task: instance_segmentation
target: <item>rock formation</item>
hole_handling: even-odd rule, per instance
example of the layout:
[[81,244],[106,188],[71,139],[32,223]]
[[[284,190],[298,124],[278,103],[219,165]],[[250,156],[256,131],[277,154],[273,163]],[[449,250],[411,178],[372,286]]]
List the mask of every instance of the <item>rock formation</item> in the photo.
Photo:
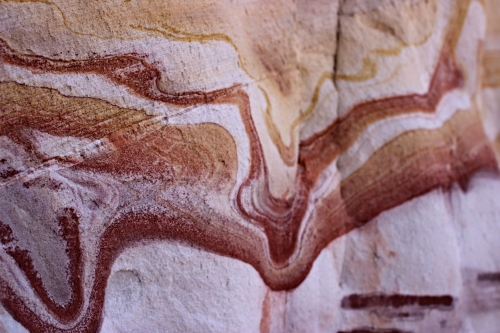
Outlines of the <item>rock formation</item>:
[[500,9],[499,0],[392,0],[154,1],[138,0],[110,1],[6,0],[0,2],[0,299],[0,332],[342,332],[346,333],[461,332],[497,332],[500,325],[500,176],[497,169],[500,149]]

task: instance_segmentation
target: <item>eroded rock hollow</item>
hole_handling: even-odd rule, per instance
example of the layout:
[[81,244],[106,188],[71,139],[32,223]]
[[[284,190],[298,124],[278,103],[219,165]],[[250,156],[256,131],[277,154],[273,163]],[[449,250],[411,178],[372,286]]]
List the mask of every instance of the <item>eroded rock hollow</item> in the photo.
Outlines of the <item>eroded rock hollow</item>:
[[293,0],[110,1],[3,0],[0,5],[0,332],[305,332],[382,333],[424,332],[499,333],[500,323],[500,175],[498,169],[500,145],[500,3],[496,0]]

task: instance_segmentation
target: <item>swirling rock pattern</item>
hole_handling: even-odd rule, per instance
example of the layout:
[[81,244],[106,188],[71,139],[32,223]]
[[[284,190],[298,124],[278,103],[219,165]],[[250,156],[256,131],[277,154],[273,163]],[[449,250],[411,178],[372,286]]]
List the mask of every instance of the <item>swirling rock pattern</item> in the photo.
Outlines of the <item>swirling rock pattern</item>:
[[0,94],[0,296],[2,307],[0,331],[59,332],[247,331],[281,332],[494,332],[498,322],[500,207],[494,198],[500,191],[497,157],[500,152],[500,32],[495,14],[500,6],[494,1],[449,0],[243,1],[239,2],[109,1],[8,0],[0,2]]

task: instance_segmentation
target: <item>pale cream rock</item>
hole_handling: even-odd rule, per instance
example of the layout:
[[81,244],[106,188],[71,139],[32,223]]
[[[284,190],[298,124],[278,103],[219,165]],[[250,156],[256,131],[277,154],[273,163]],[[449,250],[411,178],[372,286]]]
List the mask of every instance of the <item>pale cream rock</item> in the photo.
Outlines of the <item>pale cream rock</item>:
[[[500,325],[500,257],[497,244],[500,236],[500,178],[490,166],[497,163],[488,153],[491,146],[500,157],[500,1],[405,0],[149,1],[42,1],[4,1],[0,3],[0,80],[3,104],[0,108],[0,278],[34,315],[8,305],[0,308],[0,332],[28,332],[21,323],[46,323],[61,332],[88,332],[93,319],[101,332],[370,332],[427,332],[495,333]],[[100,255],[122,241],[120,233],[101,249],[101,238],[127,213],[178,214],[222,231],[207,244],[184,239],[173,231],[171,240],[134,240],[112,259],[109,267],[99,267]],[[27,249],[48,299],[61,306],[75,297],[70,285],[70,257],[59,212],[71,206],[78,218],[74,221],[82,249],[81,301],[75,315],[66,322],[55,316],[26,273],[14,249]],[[303,207],[303,215],[297,228],[297,242],[284,264],[273,261],[268,240],[275,241],[269,230],[277,224],[289,233],[292,219]],[[421,164],[373,165],[374,160],[392,148],[402,154],[417,146],[428,150]],[[194,139],[197,127],[208,124],[221,132],[202,132],[207,143],[227,135],[229,144],[215,142],[214,153]],[[55,124],[65,126],[84,111],[90,112],[64,134],[43,123],[43,112],[49,112]],[[244,213],[239,205],[240,190],[248,186],[252,211]],[[137,178],[129,164],[141,154],[144,179]],[[35,88],[40,97],[25,101],[13,91]],[[48,104],[56,100],[71,120],[49,110]],[[217,245],[239,239],[243,253]],[[106,105],[118,113],[93,123]],[[124,62],[134,57],[132,66],[103,68],[117,59]],[[100,305],[91,297],[98,283],[105,295]],[[77,110],[70,100],[89,100],[89,110]],[[186,95],[207,97],[203,101],[171,102]],[[99,133],[115,125],[121,111],[131,113],[108,134]],[[72,70],[79,66],[104,59],[95,69]],[[365,297],[370,304],[357,307],[352,300]],[[137,73],[144,74],[140,86],[130,83]],[[111,162],[118,151],[128,155],[115,164]],[[414,304],[399,304],[404,297],[416,297]],[[154,165],[174,165],[155,174]],[[98,273],[109,268],[109,276],[97,281]],[[33,59],[51,59],[48,65],[37,65]],[[185,164],[177,165],[167,157],[176,155]],[[329,236],[328,226],[338,226],[336,236]],[[2,288],[1,299],[15,299]],[[364,103],[369,106],[359,115],[355,109]],[[332,198],[336,190],[343,201],[339,204]],[[256,162],[255,151],[260,150],[261,166]],[[178,135],[161,131],[176,127]],[[259,223],[259,218],[270,221],[271,227]],[[222,92],[211,100],[207,92]],[[241,99],[248,98],[248,115]],[[403,186],[417,179],[412,190]],[[427,137],[444,140],[425,143]],[[20,58],[12,61],[9,49]],[[104,165],[117,170],[94,169]],[[253,170],[263,173],[252,179]],[[415,187],[430,183],[419,192]],[[83,134],[90,126],[95,133]],[[324,142],[312,148],[310,142]]]

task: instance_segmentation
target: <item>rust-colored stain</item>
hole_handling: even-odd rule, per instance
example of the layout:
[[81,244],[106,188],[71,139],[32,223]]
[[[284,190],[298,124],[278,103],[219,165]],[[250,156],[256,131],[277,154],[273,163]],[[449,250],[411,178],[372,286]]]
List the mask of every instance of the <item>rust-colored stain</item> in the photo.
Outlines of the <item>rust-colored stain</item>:
[[[238,166],[235,140],[225,128],[213,123],[190,125],[172,125],[138,110],[121,108],[99,99],[68,97],[52,89],[32,87],[12,82],[1,83],[0,136],[5,136],[29,153],[28,167],[35,171],[44,165],[65,164],[65,172],[104,176],[125,186],[133,180],[153,184],[158,193],[138,193],[136,207],[119,206],[99,239],[93,285],[88,292],[88,302],[84,301],[83,269],[84,265],[79,227],[81,218],[75,207],[66,207],[57,212],[55,235],[65,243],[68,260],[67,281],[71,296],[65,305],[53,300],[36,270],[30,247],[18,244],[19,237],[7,223],[0,221],[0,241],[25,275],[35,292],[54,319],[69,328],[58,327],[41,317],[0,276],[0,297],[3,305],[13,317],[31,332],[97,332],[101,326],[105,288],[114,260],[128,247],[148,241],[172,240],[243,261],[253,266],[272,290],[284,290],[296,287],[304,280],[321,250],[333,240],[366,223],[384,211],[439,187],[448,188],[454,181],[464,185],[473,174],[480,170],[498,170],[495,155],[484,133],[476,110],[455,113],[440,129],[409,131],[393,139],[372,155],[363,166],[341,182],[334,191],[314,203],[314,214],[306,216],[314,188],[323,172],[360,137],[369,125],[384,118],[416,112],[432,113],[444,94],[463,85],[464,78],[452,54],[456,40],[453,34],[444,45],[427,92],[368,101],[355,106],[343,117],[330,124],[324,131],[299,143],[298,164],[294,195],[288,198],[276,198],[271,193],[269,176],[262,145],[252,115],[249,96],[243,86],[237,84],[220,90],[173,93],[160,89],[161,71],[140,54],[126,54],[71,61],[58,60],[17,52],[4,40],[0,40],[0,57],[4,63],[25,68],[33,72],[58,74],[73,73],[97,74],[142,98],[175,106],[186,106],[231,104],[237,107],[249,142],[249,170],[232,197]],[[342,307],[348,309],[407,306],[448,308],[454,305],[452,296],[372,295],[352,295],[342,300]],[[32,134],[34,130],[58,137],[71,137],[95,141],[110,147],[89,155],[48,156],[37,150]],[[203,188],[232,199],[231,204],[239,218],[264,233],[267,238],[267,247],[262,246],[262,238],[245,226],[214,210],[203,199]],[[19,191],[43,189],[59,190],[59,183],[39,180],[22,181]],[[266,52],[262,57],[263,65],[271,72],[282,73],[284,64],[272,54]],[[0,178],[7,186],[24,177],[24,170],[0,169]],[[264,299],[260,329],[262,333],[270,330],[269,292]],[[284,75],[278,75],[276,81],[285,96],[292,85]],[[349,332],[404,333],[400,330],[359,328]],[[151,195],[150,207],[141,206],[141,198]],[[496,281],[497,277],[484,275],[481,279]]]
[[271,304],[270,295],[270,291],[269,289],[266,293],[262,306],[262,312],[261,321],[259,327],[260,333],[268,333],[270,332],[271,324]]
[[352,330],[346,331],[339,331],[336,333],[412,333],[412,331],[402,330],[394,328],[384,329],[378,329],[366,327],[360,327],[362,328],[357,328]]
[[346,331],[339,331],[336,333],[412,333],[412,331],[402,330],[394,328],[382,329],[378,329],[366,327],[360,327],[362,328],[357,328],[352,330]]
[[429,295],[415,295],[393,294],[389,295],[383,294],[353,294],[343,298],[341,304],[342,308],[346,309],[359,310],[380,307],[390,307],[397,308],[410,306],[426,308],[449,308],[453,306],[454,300],[452,296],[448,295],[431,296]]

